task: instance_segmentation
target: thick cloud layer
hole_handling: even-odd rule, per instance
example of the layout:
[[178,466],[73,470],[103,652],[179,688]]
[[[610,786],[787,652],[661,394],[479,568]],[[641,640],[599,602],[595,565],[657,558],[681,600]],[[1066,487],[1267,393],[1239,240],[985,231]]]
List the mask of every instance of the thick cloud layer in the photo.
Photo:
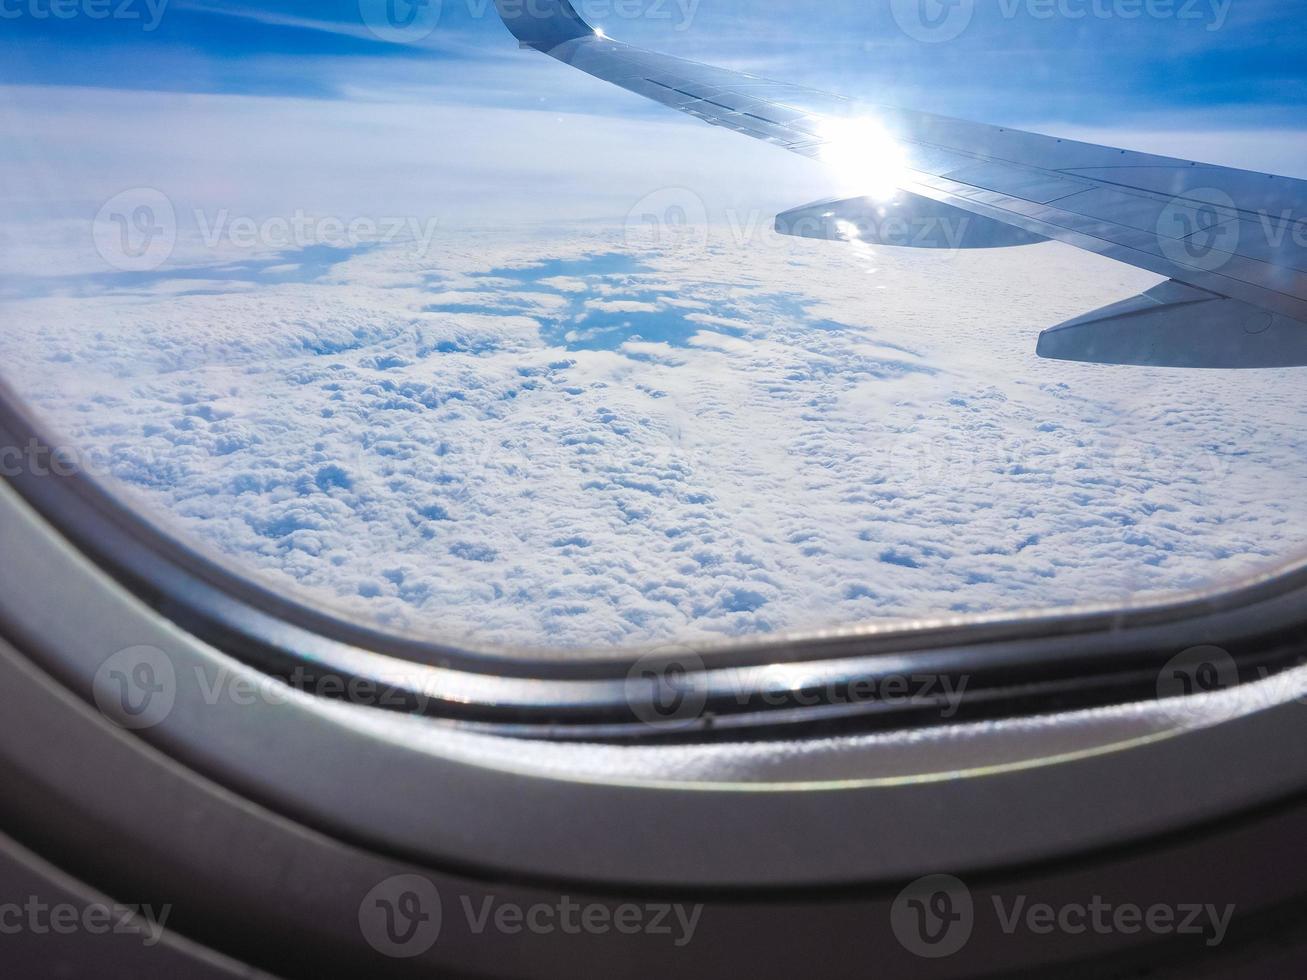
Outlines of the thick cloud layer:
[[330,255],[308,254],[165,276],[103,276],[88,284],[41,287],[6,302],[3,373],[151,515],[252,573],[369,621],[483,643],[572,646],[648,643],[815,629],[874,619],[1112,602],[1218,584],[1295,554],[1307,510],[1301,372],[1186,372],[1060,364],[1033,356],[1039,329],[1150,287],[1155,278],[1058,245],[956,256],[797,240],[721,225],[705,245],[627,244],[622,228],[439,236],[430,252],[404,244]]

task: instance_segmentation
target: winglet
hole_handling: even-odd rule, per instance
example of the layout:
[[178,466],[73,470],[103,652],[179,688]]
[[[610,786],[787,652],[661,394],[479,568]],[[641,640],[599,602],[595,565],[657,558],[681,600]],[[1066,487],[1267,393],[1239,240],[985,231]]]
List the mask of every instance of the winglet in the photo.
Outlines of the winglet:
[[495,0],[498,13],[507,27],[519,41],[522,47],[530,47],[546,53],[568,41],[594,35],[594,29],[586,23],[567,0]]

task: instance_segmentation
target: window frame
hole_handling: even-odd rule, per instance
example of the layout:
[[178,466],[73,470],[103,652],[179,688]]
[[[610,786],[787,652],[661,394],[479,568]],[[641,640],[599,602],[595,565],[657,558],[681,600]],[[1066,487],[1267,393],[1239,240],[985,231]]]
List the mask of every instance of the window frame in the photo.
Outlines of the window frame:
[[[836,887],[911,876],[932,869],[991,870],[1116,846],[1276,803],[1307,790],[1307,713],[1294,699],[1307,697],[1307,668],[1291,670],[1214,694],[1160,701],[1150,699],[1076,710],[1074,697],[1037,697],[1021,712],[947,719],[870,734],[842,725],[794,724],[806,711],[758,711],[757,729],[697,724],[678,732],[675,745],[619,737],[615,751],[644,754],[641,772],[588,768],[598,744],[621,735],[603,724],[569,730],[556,718],[554,726],[404,714],[296,692],[190,627],[174,606],[179,592],[140,596],[8,485],[0,484],[0,548],[15,558],[0,566],[0,632],[35,665],[88,705],[94,704],[94,677],[112,653],[139,644],[167,650],[180,677],[176,707],[164,722],[133,737],[256,804],[346,840],[431,863],[535,880],[696,888]],[[1278,586],[1262,605],[1234,607],[1183,627],[1212,642],[1216,624],[1262,636],[1272,613],[1295,616],[1297,647],[1276,642],[1252,648],[1266,664],[1304,650],[1303,596]],[[809,747],[812,774],[775,779],[758,772],[741,748],[761,739],[765,756]],[[1077,638],[1053,633],[1042,648],[1034,638],[998,647],[1004,670],[1022,669]],[[199,683],[234,679],[269,696],[243,701],[210,697]],[[879,774],[866,768],[915,746],[926,746],[912,770]],[[91,493],[72,476],[27,485],[28,494]],[[584,681],[539,680],[530,693],[544,696]],[[134,552],[129,531],[140,518],[131,514],[117,546]],[[917,655],[893,654],[876,664],[914,665]],[[969,650],[958,647],[937,652],[956,664]],[[1166,624],[1133,627],[1155,639]],[[1013,833],[1015,814],[1039,814]],[[159,561],[143,542],[137,562]],[[1123,642],[1103,656],[1134,656]],[[793,834],[816,821],[822,833]],[[1095,700],[1108,693],[1086,678]]]

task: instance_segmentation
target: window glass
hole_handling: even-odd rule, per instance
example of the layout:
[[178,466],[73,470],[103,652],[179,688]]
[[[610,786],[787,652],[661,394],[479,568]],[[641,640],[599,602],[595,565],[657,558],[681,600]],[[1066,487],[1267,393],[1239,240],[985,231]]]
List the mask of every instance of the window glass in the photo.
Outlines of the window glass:
[[[1058,242],[992,249],[896,247],[780,236],[771,227],[778,212],[850,194],[847,172],[682,116],[518,47],[488,2],[392,3],[131,2],[113,7],[12,0],[0,25],[0,371],[90,472],[176,534],[275,587],[366,622],[453,639],[569,648],[774,635],[889,619],[1115,603],[1222,585],[1298,556],[1305,520],[1304,369],[1192,370],[1068,363],[1035,355],[1041,330],[1151,289],[1162,277]],[[1290,176],[1307,177],[1301,19],[1289,4],[1223,0],[1134,12],[1137,4],[955,4],[967,21],[913,20],[912,5],[696,0],[625,5],[577,5],[605,33],[656,49],[892,105]]]

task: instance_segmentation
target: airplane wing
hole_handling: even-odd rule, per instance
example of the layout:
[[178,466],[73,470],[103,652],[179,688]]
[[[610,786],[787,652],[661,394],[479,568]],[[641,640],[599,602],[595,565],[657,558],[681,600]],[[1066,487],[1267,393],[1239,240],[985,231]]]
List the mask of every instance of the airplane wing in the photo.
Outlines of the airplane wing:
[[1307,181],[1214,166],[871,104],[652,52],[616,41],[592,29],[566,0],[495,0],[500,16],[522,45],[683,113],[864,176],[869,195],[848,201],[822,202],[781,215],[778,231],[815,237],[856,237],[882,244],[939,247],[1001,247],[1052,238],[1167,277],[1169,281],[1141,296],[1044,331],[1037,348],[1041,356],[1103,363],[1187,367],[1307,367]]

